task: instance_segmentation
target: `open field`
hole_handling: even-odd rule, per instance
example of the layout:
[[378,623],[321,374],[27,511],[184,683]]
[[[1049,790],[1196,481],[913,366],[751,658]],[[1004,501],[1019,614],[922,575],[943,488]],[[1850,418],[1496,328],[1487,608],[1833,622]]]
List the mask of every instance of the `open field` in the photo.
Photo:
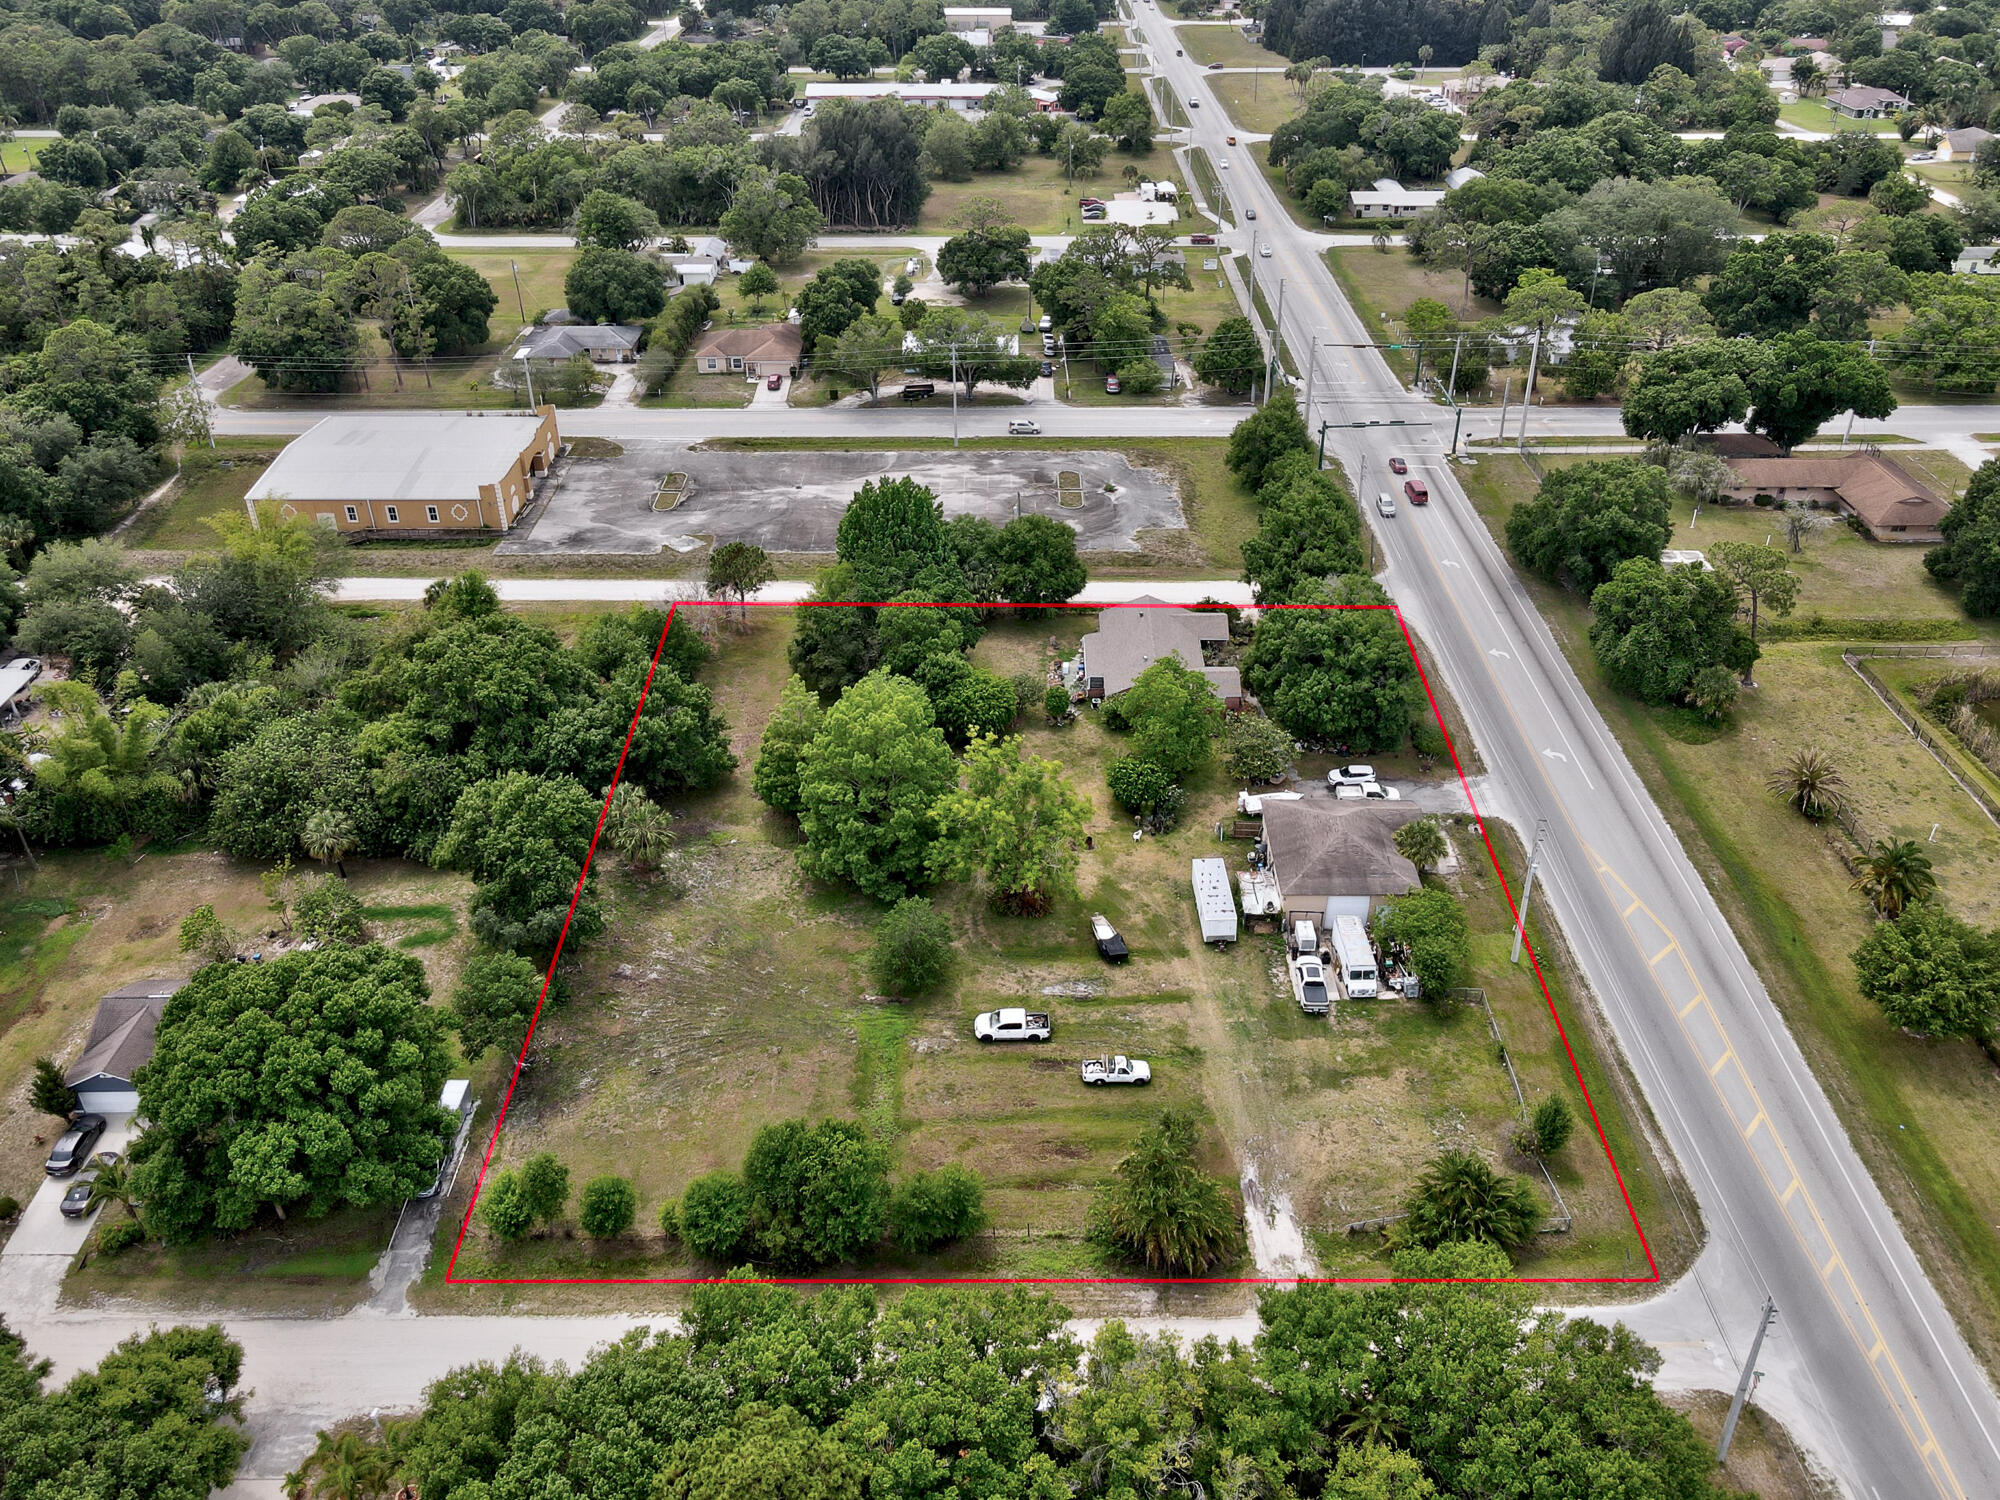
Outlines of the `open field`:
[[1269,133],[1300,112],[1303,102],[1295,86],[1279,73],[1259,71],[1247,73],[1224,73],[1208,79],[1212,90],[1237,128],[1254,133]]
[[1248,40],[1242,28],[1231,25],[1195,23],[1174,27],[1177,41],[1191,59],[1203,64],[1222,63],[1226,67],[1274,67],[1280,69],[1290,66],[1288,59]]
[[[1843,663],[1838,644],[1769,644],[1732,725],[1719,734],[1693,725],[1684,714],[1637,705],[1606,689],[1587,646],[1587,614],[1573,597],[1528,578],[1524,583],[1718,899],[1880,1185],[1975,1347],[1990,1366],[2000,1357],[2000,1247],[1990,1227],[2000,1220],[2000,1078],[1972,1042],[1923,1042],[1895,1030],[1857,990],[1849,957],[1870,922],[1841,857],[1842,834],[1809,826],[1763,790],[1766,775],[1801,745],[1818,743],[1832,750],[1857,801],[1858,825],[1868,837],[1906,837],[1925,843],[1947,902],[1967,918],[1991,926],[2000,915],[2000,833]],[[1532,493],[1533,478],[1518,459],[1487,457],[1462,477],[1496,536],[1512,506]],[[1872,547],[1888,576],[1916,561],[1908,548]],[[1807,545],[1838,552],[1825,536]]]
[[337,393],[293,394],[269,391],[261,377],[253,373],[220,395],[219,405],[254,410],[312,410],[316,411],[445,408],[461,410],[527,408],[526,392],[494,385],[491,379],[497,358],[514,334],[502,334],[496,311],[493,336],[478,351],[422,362],[397,359],[373,323],[362,324],[359,369],[346,376],[346,388]]
[[52,137],[31,137],[0,142],[0,176],[31,170]]
[[[1498,304],[1472,293],[1469,297],[1463,277],[1459,272],[1426,268],[1398,244],[1386,248],[1336,248],[1325,252],[1325,261],[1364,324],[1386,340],[1401,333],[1403,316],[1414,301],[1426,297],[1441,301],[1460,319],[1472,322],[1499,313]],[[1408,350],[1383,350],[1383,356],[1406,382],[1415,376],[1414,355]]]
[[[580,1175],[613,1168],[634,1177],[641,1200],[640,1231],[601,1251],[563,1232],[507,1248],[473,1227],[458,1276],[647,1277],[714,1274],[652,1228],[658,1209],[699,1173],[737,1165],[757,1127],[793,1115],[857,1117],[895,1152],[899,1172],[960,1161],[986,1178],[994,1232],[932,1258],[891,1256],[830,1274],[1089,1275],[1113,1271],[1082,1236],[1091,1192],[1164,1103],[1195,1103],[1208,1118],[1207,1166],[1233,1180],[1250,1162],[1344,1269],[1380,1270],[1373,1242],[1337,1237],[1348,1217],[1394,1204],[1416,1169],[1446,1142],[1491,1152],[1516,1122],[1516,1104],[1479,1010],[1398,1002],[1346,1007],[1332,1024],[1300,1016],[1282,979],[1277,938],[1250,936],[1227,953],[1197,943],[1185,887],[1189,857],[1221,852],[1209,829],[1229,808],[1235,787],[1216,772],[1195,778],[1182,830],[1133,844],[1103,785],[1103,767],[1123,746],[1093,713],[1060,730],[1031,715],[1020,728],[1029,749],[1061,759],[1093,807],[1097,848],[1084,856],[1080,895],[1041,920],[1001,917],[974,891],[948,886],[933,893],[959,933],[957,968],[936,997],[897,1002],[873,996],[861,962],[879,907],[850,893],[800,880],[791,854],[792,826],[751,797],[746,770],[783,678],[788,617],[762,611],[707,670],[745,766],[725,787],[676,807],[691,866],[688,895],[674,899],[605,867],[611,932],[584,959],[574,998],[544,1021],[500,1144],[500,1165],[553,1149]],[[1503,962],[1508,917],[1474,834],[1457,833],[1475,918],[1477,967],[1532,1097],[1567,1086],[1560,1044],[1532,976]],[[1524,1271],[1616,1273],[1643,1262],[1595,1140],[1577,1142],[1556,1166],[1577,1230],[1536,1247]],[[1063,612],[1048,620],[995,626],[974,655],[998,672],[1040,674],[1092,624],[1089,614]],[[435,1269],[420,1299],[434,1310],[503,1298],[511,1307],[651,1304],[672,1293],[580,1288],[471,1291],[446,1287]],[[1047,1049],[979,1048],[966,1034],[972,1012],[1010,1002],[1048,1006],[1059,1031]],[[1152,1090],[1097,1096],[1075,1081],[1075,1060],[1112,1049],[1147,1056],[1157,1068]],[[1135,949],[1130,965],[1107,969],[1089,948],[1086,917],[1094,909],[1111,914]],[[1594,1077],[1600,1108],[1623,1131],[1623,1104]],[[464,1183],[440,1242],[447,1249],[468,1194]]]
[[1803,99],[1780,106],[1779,122],[1807,130],[1822,132],[1850,130],[1895,138],[1899,135],[1894,119],[1861,120],[1838,114],[1820,99]]
[[217,437],[215,449],[191,448],[185,458],[178,488],[136,520],[122,539],[133,548],[179,551],[215,546],[218,534],[205,521],[220,514],[243,514],[244,496],[283,447],[283,440],[264,437]]
[[544,312],[565,306],[564,279],[578,252],[570,248],[492,251],[458,249],[444,244],[451,257],[476,269],[491,285],[498,300],[488,324],[503,347],[523,325],[538,321]]
[[[1178,180],[1171,153],[1158,146],[1150,154],[1134,157],[1114,149],[1094,176],[1079,171],[1071,182],[1065,159],[1031,152],[1016,170],[1007,174],[977,173],[966,182],[935,181],[924,204],[916,231],[927,234],[955,233],[954,219],[973,199],[996,199],[1015,222],[1033,234],[1074,234],[1088,227],[1077,215],[1076,199],[1081,196],[1109,197],[1125,188],[1122,168],[1131,163],[1149,178]],[[1182,216],[1172,228],[1185,233],[1192,217],[1183,194]]]

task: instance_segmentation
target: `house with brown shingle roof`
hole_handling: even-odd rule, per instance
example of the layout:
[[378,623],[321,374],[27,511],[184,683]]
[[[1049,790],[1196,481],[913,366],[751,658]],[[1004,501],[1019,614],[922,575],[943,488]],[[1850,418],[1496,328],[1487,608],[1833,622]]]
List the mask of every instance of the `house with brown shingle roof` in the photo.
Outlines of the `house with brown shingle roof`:
[[752,378],[771,373],[788,373],[800,360],[804,347],[799,327],[786,322],[778,322],[758,327],[716,329],[704,336],[696,351],[696,370],[701,373],[737,374]]
[[1084,635],[1080,641],[1081,681],[1086,696],[1097,701],[1123,693],[1152,663],[1170,656],[1202,674],[1231,711],[1242,707],[1241,675],[1236,667],[1204,665],[1204,646],[1225,642],[1229,636],[1228,617],[1220,612],[1183,609],[1151,596],[1141,596],[1129,605],[1102,610],[1096,631]]
[[1884,542],[1931,544],[1942,541],[1940,524],[1951,505],[1880,453],[1864,451],[1822,456],[1727,458],[1735,478],[1725,494],[1742,501],[1764,493],[1782,501],[1794,500],[1829,508],[1857,518],[1873,539]]
[[1389,898],[1419,890],[1421,882],[1416,866],[1394,847],[1395,830],[1421,814],[1407,804],[1372,802],[1338,802],[1319,797],[1296,801],[1265,801],[1261,834],[1270,870],[1278,884],[1286,917],[1303,916],[1316,921],[1342,915],[1368,916]]

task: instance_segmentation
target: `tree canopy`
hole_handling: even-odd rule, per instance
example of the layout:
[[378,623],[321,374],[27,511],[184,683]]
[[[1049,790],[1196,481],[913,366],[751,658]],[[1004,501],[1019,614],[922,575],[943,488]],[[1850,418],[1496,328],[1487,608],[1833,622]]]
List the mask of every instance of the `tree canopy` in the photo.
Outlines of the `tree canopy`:
[[1619,563],[1633,557],[1657,560],[1671,537],[1669,487],[1663,470],[1632,458],[1586,462],[1550,470],[1532,501],[1519,506],[1508,516],[1506,529],[1509,546],[1524,567],[1587,594],[1609,578]]
[[451,1121],[435,1104],[449,1064],[441,1013],[431,1008],[422,965],[414,956],[370,945],[290,953],[257,965],[214,963],[198,971],[168,1002],[160,1019],[156,1050],[135,1079],[148,1127],[133,1145],[134,1185],[149,1230],[174,1243],[249,1226],[268,1215],[317,1217],[339,1207],[371,1207],[400,1201],[428,1185],[449,1140]]

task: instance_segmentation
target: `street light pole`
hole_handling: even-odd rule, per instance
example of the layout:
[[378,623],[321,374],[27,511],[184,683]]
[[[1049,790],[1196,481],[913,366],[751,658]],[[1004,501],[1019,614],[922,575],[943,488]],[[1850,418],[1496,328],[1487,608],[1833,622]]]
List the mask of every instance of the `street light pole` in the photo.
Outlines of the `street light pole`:
[[1271,333],[1271,347],[1267,362],[1265,382],[1266,400],[1270,397],[1282,339],[1282,316],[1285,287],[1285,279],[1281,277],[1278,292],[1277,309]]

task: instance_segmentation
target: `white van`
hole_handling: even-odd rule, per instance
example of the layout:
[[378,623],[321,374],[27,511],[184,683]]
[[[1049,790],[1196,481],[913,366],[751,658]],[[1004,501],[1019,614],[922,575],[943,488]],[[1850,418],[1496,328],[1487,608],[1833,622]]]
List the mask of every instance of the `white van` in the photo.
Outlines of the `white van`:
[[1013,419],[1008,422],[1008,435],[1019,436],[1030,436],[1041,435],[1041,429],[1036,421],[1025,419]]
[[1375,998],[1380,993],[1375,957],[1364,925],[1358,916],[1342,915],[1335,918],[1331,935],[1336,967],[1344,993],[1351,999]]
[[1038,331],[1045,335],[1052,333],[1053,327],[1052,315],[1045,314],[1039,319]]

